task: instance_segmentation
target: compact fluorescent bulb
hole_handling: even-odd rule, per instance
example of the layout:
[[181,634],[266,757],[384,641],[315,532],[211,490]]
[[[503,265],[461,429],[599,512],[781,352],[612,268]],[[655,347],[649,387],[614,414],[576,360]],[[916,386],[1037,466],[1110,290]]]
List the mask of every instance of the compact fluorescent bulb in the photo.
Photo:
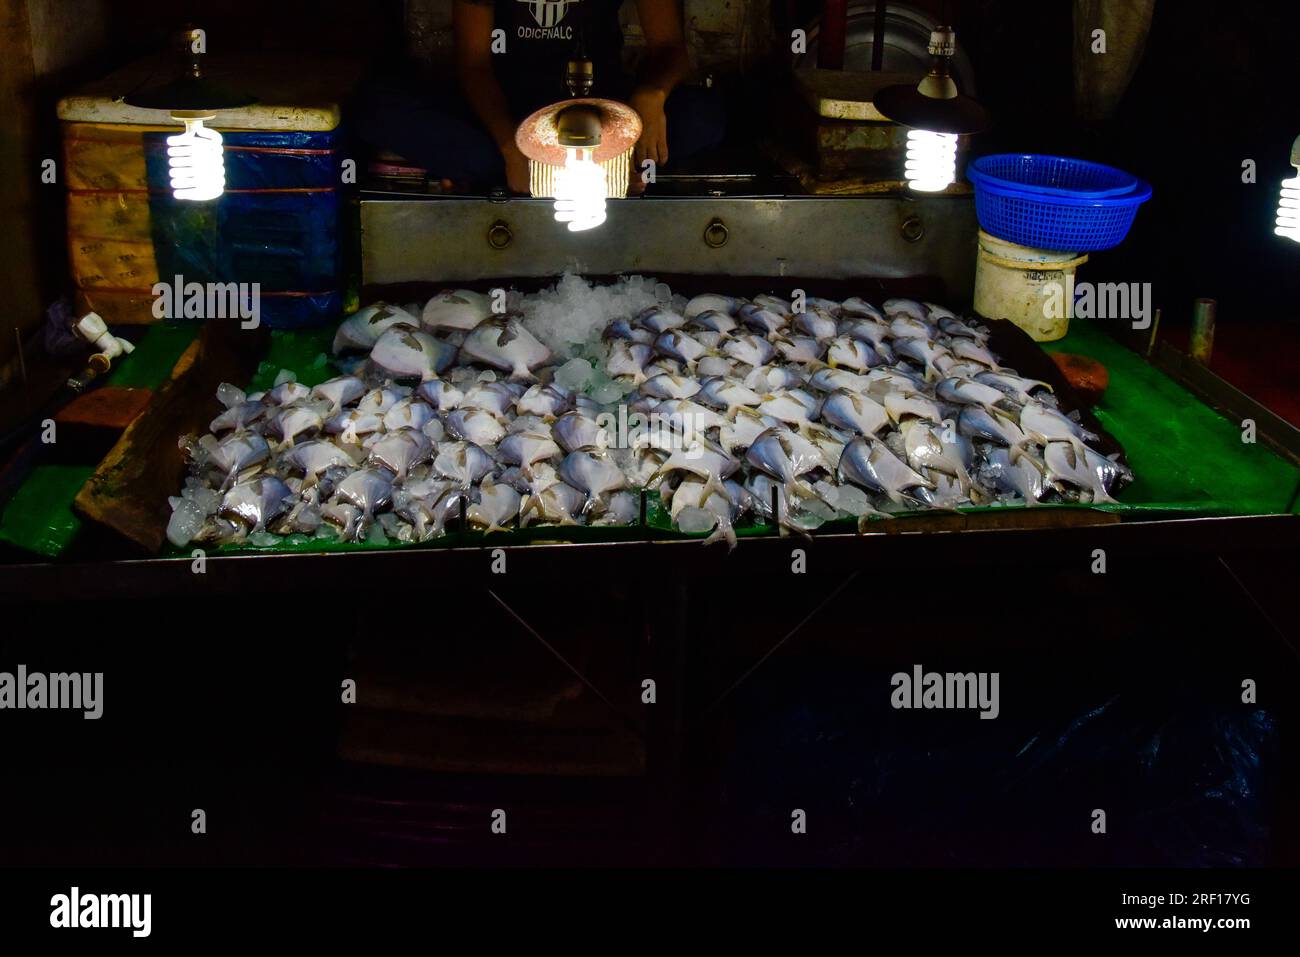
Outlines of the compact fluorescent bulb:
[[185,125],[185,132],[167,138],[169,163],[170,183],[175,199],[200,202],[214,200],[223,194],[225,185],[224,160],[222,138],[217,131],[204,127],[204,117],[174,117]]
[[955,171],[958,135],[949,133],[941,133],[920,129],[913,129],[908,132],[905,168],[905,177],[911,189],[923,192],[940,192],[955,181]]
[[557,170],[555,176],[555,218],[557,222],[567,223],[570,231],[581,231],[597,227],[604,223],[606,218],[606,176],[604,168],[593,160],[591,150],[582,148],[566,148],[566,165]]

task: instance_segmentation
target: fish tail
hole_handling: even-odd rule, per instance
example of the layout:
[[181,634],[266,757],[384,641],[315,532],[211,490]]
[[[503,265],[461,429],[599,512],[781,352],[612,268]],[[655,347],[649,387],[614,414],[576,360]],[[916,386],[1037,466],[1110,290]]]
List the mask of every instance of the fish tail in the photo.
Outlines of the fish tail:
[[1119,504],[1117,500],[1113,498],[1102,484],[1099,482],[1093,486],[1093,504]]
[[726,487],[713,472],[709,472],[704,487],[704,497],[702,501],[706,501],[710,493],[715,491],[728,498]]
[[720,541],[727,541],[729,551],[733,550],[737,543],[737,537],[733,527],[729,521],[719,518],[713,532],[701,543],[706,546]]

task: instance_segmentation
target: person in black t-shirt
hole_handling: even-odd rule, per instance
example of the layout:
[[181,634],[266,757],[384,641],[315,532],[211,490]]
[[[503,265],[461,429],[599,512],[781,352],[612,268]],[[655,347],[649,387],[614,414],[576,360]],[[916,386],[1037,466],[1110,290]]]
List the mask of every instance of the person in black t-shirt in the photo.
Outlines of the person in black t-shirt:
[[646,45],[636,78],[627,76],[622,67],[623,38],[617,14],[623,0],[454,0],[453,17],[456,73],[462,96],[421,90],[410,81],[382,80],[364,92],[353,122],[361,136],[375,147],[395,152],[455,186],[472,187],[503,183],[515,192],[528,193],[528,163],[514,143],[518,122],[540,107],[569,97],[564,81],[566,64],[579,49],[593,62],[595,82],[591,95],[627,101],[641,116],[644,131],[634,150],[633,193],[641,185],[638,173],[645,158],[665,166],[671,157],[684,158],[716,144],[722,139],[723,119],[720,100],[713,91],[679,86],[689,67],[678,0],[635,0]]

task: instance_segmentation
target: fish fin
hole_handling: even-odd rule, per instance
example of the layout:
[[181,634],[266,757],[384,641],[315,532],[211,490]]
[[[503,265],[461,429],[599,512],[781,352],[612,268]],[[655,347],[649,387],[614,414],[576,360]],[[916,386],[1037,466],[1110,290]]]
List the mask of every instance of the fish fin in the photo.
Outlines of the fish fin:
[[728,552],[735,549],[737,542],[737,537],[731,523],[724,519],[718,518],[714,531],[702,542],[705,546],[724,540],[728,543]]
[[1106,488],[1098,482],[1092,489],[1093,497],[1093,504],[1120,504],[1117,500],[1111,496]]
[[715,491],[722,495],[725,498],[729,498],[727,490],[723,484],[714,473],[710,472],[704,485],[704,493],[702,501],[706,501],[711,493]]
[[813,538],[812,534],[807,530],[799,527],[788,520],[784,520],[778,524],[781,529],[786,529],[805,541],[812,542]]

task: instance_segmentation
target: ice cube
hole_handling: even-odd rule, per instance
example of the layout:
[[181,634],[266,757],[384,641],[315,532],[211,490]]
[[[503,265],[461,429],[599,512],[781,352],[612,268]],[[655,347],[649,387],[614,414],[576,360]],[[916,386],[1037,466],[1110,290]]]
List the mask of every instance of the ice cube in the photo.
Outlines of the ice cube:
[[688,506],[682,509],[678,514],[676,521],[678,529],[684,533],[691,534],[700,534],[712,531],[717,522],[717,517],[707,510]]
[[203,512],[205,516],[215,514],[219,508],[222,498],[221,494],[208,486],[188,486],[183,490],[182,497],[190,501]]
[[557,371],[555,377],[556,383],[565,388],[575,391],[584,390],[593,377],[594,372],[592,364],[585,360],[574,358],[563,364]]
[[242,403],[246,399],[244,391],[229,383],[223,382],[218,386],[216,394],[218,399],[224,407],[229,408]]
[[789,520],[791,525],[799,529],[810,531],[814,530],[820,527],[825,521],[822,516],[809,512],[799,512],[791,515]]
[[591,393],[592,399],[602,405],[608,405],[617,402],[625,393],[623,385],[615,381],[605,381],[596,387]]
[[201,532],[206,517],[198,506],[190,500],[181,498],[177,503],[168,523],[166,536],[173,545],[184,546],[194,539]]
[[814,488],[825,503],[833,508],[838,507],[840,492],[839,488],[822,479],[816,483]]
[[815,499],[808,499],[804,505],[804,511],[825,521],[829,521],[834,520],[837,516],[836,509],[821,500]]
[[869,499],[865,492],[855,486],[846,485],[839,487],[839,495],[835,507],[853,517],[859,517],[872,511],[872,507]]

